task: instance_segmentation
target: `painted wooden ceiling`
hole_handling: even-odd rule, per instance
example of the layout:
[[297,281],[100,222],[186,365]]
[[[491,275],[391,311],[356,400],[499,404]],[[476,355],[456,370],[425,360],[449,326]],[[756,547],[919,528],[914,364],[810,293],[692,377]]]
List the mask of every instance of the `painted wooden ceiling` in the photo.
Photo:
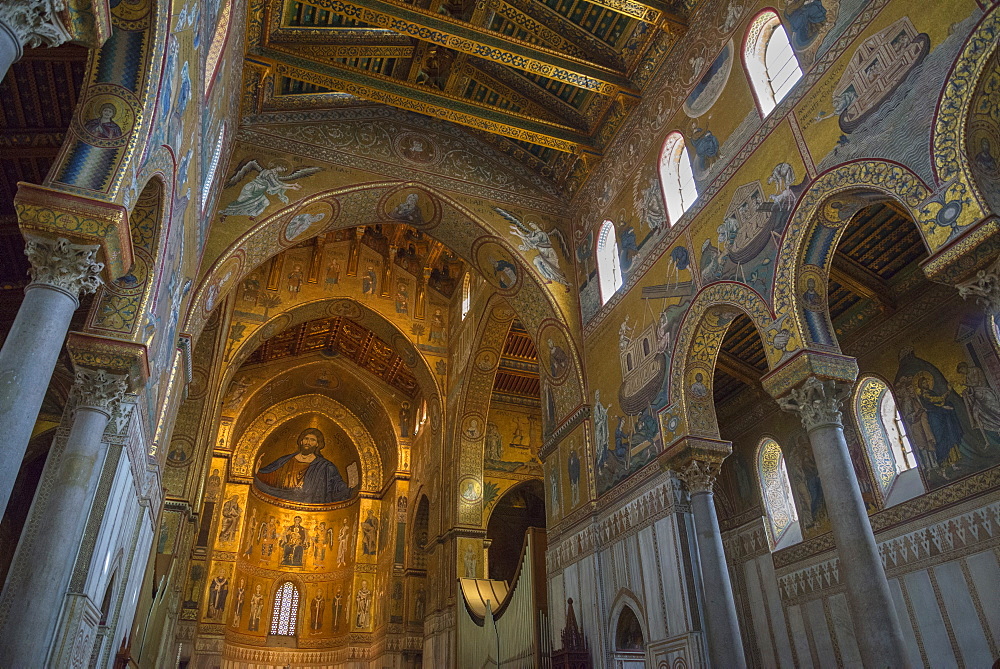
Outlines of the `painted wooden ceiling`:
[[266,69],[253,102],[257,110],[278,111],[383,104],[455,122],[559,184],[588,168],[639,100],[644,87],[685,28],[689,10],[682,0],[381,0],[262,0],[251,4],[248,28],[247,57],[249,66]]
[[311,320],[286,329],[266,341],[248,357],[243,364],[244,368],[285,358],[320,352],[331,357],[341,356],[351,361],[409,397],[415,397],[419,391],[417,380],[393,347],[365,327],[347,318],[335,317]]

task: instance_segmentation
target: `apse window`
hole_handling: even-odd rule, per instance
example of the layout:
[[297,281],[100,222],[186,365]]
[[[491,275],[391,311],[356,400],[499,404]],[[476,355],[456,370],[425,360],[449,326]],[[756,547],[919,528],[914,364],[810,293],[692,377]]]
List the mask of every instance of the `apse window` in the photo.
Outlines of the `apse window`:
[[855,413],[871,468],[886,506],[894,505],[923,493],[924,487],[917,472],[917,461],[893,393],[887,384],[878,377],[871,376],[862,379],[857,388],[854,404]]
[[772,547],[776,548],[801,540],[801,532],[798,528],[798,518],[786,465],[780,445],[774,439],[766,438],[761,441],[758,450],[757,465]]
[[279,587],[275,597],[271,620],[270,635],[275,636],[295,636],[299,603],[299,590],[292,582],[285,582]]
[[747,72],[762,115],[766,117],[788,93],[797,81],[803,76],[786,32],[777,14],[772,11],[764,11],[753,21],[748,32],[744,49],[744,60]]
[[614,293],[620,289],[623,283],[619,259],[619,252],[614,224],[605,220],[600,229],[597,245],[597,263],[601,300],[602,304],[606,303]]
[[672,132],[667,138],[661,152],[659,169],[661,184],[666,204],[669,224],[673,226],[690,207],[698,197],[697,189],[690,159],[683,136],[677,132]]

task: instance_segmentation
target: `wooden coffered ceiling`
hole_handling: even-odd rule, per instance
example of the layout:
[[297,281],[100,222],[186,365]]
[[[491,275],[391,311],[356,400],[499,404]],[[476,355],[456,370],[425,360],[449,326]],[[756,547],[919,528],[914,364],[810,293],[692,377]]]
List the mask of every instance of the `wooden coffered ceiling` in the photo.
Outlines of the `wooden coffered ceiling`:
[[270,110],[337,107],[378,103],[458,123],[559,183],[571,174],[584,154],[598,155],[637,101],[646,83],[685,28],[688,0],[372,0],[263,0],[250,6],[247,53],[250,66],[266,69],[256,96],[258,108]]
[[387,343],[365,327],[347,318],[335,317],[308,321],[284,330],[266,341],[244,361],[244,367],[265,363],[289,357],[321,352],[329,356],[343,356],[409,397],[415,397],[419,391],[417,380],[396,351]]

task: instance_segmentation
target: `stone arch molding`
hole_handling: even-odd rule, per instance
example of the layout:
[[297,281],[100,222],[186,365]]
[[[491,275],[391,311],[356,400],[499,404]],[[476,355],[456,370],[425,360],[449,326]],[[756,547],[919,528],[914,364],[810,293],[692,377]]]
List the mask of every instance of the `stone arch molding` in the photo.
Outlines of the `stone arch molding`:
[[[330,230],[382,223],[400,223],[380,211],[385,198],[393,192],[405,189],[418,189],[433,199],[435,215],[427,224],[418,227],[431,237],[443,243],[481,273],[493,286],[509,298],[517,294],[517,315],[527,329],[537,335],[547,318],[560,323],[571,333],[575,329],[567,325],[577,317],[569,311],[569,291],[561,305],[554,292],[567,290],[559,283],[546,284],[532,264],[535,251],[523,252],[518,250],[506,235],[500,235],[495,227],[435,188],[419,182],[390,181],[361,184],[319,192],[280,209],[255,225],[228,246],[202,278],[192,300],[183,331],[199,335],[212,310],[252,271],[277,253]],[[284,233],[291,218],[298,212],[325,201],[331,205],[332,214],[323,225],[288,241]],[[510,261],[515,267],[516,279],[504,288],[496,283],[494,268],[489,262],[496,259]],[[577,342],[570,338],[572,368],[569,373],[576,379],[583,379]],[[577,385],[572,409],[584,401],[582,387]],[[565,258],[567,266],[573,259]]]
[[638,621],[643,634],[645,644],[650,644],[650,636],[645,607],[633,591],[627,588],[621,588],[616,595],[612,603],[607,631],[609,642],[608,646],[612,651],[616,650],[615,646],[618,622],[625,607],[630,608]]
[[271,407],[255,419],[240,437],[234,452],[232,471],[232,479],[247,483],[252,481],[253,473],[252,469],[257,449],[272,431],[288,420],[307,413],[320,412],[325,414],[354,439],[361,463],[362,492],[377,493],[382,485],[382,465],[381,456],[372,438],[359,419],[339,402],[323,395],[309,394],[282,401]]
[[674,402],[663,415],[665,445],[672,441],[671,435],[678,436],[684,433],[679,421],[686,425],[688,433],[717,438],[718,430],[712,398],[712,380],[719,348],[733,320],[741,313],[750,318],[762,339],[769,369],[773,369],[800,346],[800,336],[787,317],[776,317],[761,295],[744,284],[735,282],[718,282],[706,286],[697,296],[687,312],[680,328],[670,369],[669,398]]
[[834,168],[820,176],[801,197],[779,250],[774,282],[773,308],[777,318],[784,318],[790,331],[801,335],[797,342],[803,348],[839,352],[824,304],[822,312],[826,326],[820,327],[815,304],[810,310],[803,296],[811,278],[824,290],[836,245],[854,215],[865,206],[881,201],[891,200],[902,206],[916,224],[926,245],[932,252],[944,242],[937,241],[943,228],[938,224],[937,213],[943,208],[937,197],[910,169],[898,164],[881,161],[857,161]]

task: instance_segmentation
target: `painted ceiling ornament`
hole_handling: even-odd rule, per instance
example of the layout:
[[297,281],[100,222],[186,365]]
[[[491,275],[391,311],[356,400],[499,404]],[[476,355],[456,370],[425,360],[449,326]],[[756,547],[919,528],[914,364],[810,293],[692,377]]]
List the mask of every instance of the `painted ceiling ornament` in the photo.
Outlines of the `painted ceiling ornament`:
[[534,222],[525,223],[512,214],[498,207],[493,209],[510,223],[509,231],[522,241],[518,247],[523,253],[534,249],[539,253],[532,261],[536,269],[548,283],[556,282],[568,286],[569,282],[562,271],[560,261],[555,249],[554,242],[558,243],[560,251],[565,258],[571,257],[567,242],[559,229],[554,227],[550,232],[545,232]]
[[787,396],[778,399],[779,404],[783,410],[798,414],[806,431],[827,425],[842,425],[842,417],[840,409],[851,388],[847,384],[831,379],[821,380],[815,376],[810,376],[800,388],[793,388]]
[[228,181],[224,185],[225,190],[234,186],[252,172],[256,175],[243,186],[238,197],[227,205],[220,213],[223,216],[247,216],[253,220],[260,215],[272,204],[268,196],[276,195],[282,203],[288,204],[289,200],[286,194],[287,190],[301,190],[301,185],[293,182],[321,171],[321,167],[305,167],[297,169],[286,175],[287,167],[279,165],[264,168],[254,159],[249,159],[240,164]]

